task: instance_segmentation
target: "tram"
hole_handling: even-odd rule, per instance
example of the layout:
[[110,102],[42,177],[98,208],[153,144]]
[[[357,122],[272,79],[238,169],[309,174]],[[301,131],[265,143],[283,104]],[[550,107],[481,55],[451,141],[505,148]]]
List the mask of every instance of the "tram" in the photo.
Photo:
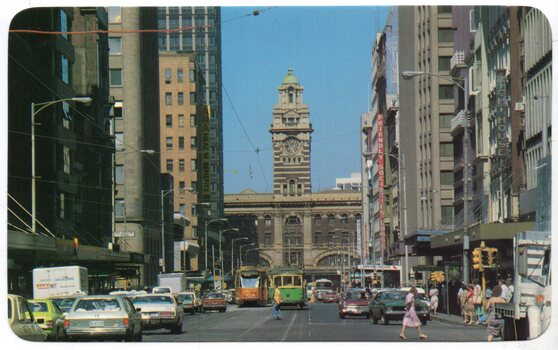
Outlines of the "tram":
[[304,272],[301,268],[285,267],[283,268],[276,268],[270,272],[270,287],[269,291],[270,299],[273,298],[275,286],[279,288],[281,292],[282,301],[281,306],[288,305],[298,306],[302,310],[306,304],[306,300],[307,296],[305,276]]
[[245,266],[238,269],[235,274],[235,301],[239,306],[251,304],[264,306],[268,303],[269,287],[268,274],[266,268],[258,267]]

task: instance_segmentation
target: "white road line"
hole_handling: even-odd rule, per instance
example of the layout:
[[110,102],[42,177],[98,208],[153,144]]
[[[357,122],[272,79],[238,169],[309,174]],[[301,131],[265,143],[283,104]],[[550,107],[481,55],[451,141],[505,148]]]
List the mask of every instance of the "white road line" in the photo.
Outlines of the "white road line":
[[254,329],[256,328],[267,321],[267,320],[271,318],[271,316],[267,316],[261,323],[257,323],[253,326],[244,332],[239,335],[236,339],[238,340],[239,339],[244,335],[250,332]]
[[282,342],[286,340],[288,333],[294,323],[295,320],[298,313],[299,312],[295,312],[294,315],[294,316],[291,320],[291,321],[284,334],[280,341],[282,341]]

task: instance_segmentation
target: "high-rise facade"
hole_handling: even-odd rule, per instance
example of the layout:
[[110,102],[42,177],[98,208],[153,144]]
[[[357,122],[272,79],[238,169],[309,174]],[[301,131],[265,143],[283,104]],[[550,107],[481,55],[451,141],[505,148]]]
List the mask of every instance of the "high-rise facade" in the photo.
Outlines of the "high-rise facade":
[[162,260],[161,241],[161,176],[159,154],[159,95],[153,92],[159,90],[159,73],[157,39],[157,33],[141,32],[142,29],[152,29],[157,27],[157,8],[141,7],[108,7],[110,37],[109,38],[110,93],[114,98],[114,137],[116,144],[115,163],[115,241],[123,251],[137,252],[143,255],[143,266],[139,269],[132,268],[126,274],[132,278],[132,286],[155,285]]

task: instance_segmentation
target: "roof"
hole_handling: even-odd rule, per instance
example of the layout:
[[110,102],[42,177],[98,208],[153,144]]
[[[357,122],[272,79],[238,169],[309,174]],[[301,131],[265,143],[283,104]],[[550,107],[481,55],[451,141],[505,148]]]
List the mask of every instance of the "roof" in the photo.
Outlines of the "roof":
[[299,83],[298,79],[294,74],[293,69],[290,67],[287,74],[284,78],[282,84],[285,85],[290,84],[294,84],[298,85]]

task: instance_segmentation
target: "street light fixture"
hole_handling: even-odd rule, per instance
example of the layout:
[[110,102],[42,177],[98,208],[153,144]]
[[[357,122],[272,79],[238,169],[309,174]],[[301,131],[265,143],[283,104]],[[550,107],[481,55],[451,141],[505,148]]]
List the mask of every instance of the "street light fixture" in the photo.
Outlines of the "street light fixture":
[[41,125],[35,123],[35,117],[39,112],[48,107],[54,104],[62,102],[66,102],[70,101],[85,104],[89,104],[93,101],[91,97],[73,97],[71,98],[66,98],[50,101],[38,103],[31,103],[31,173],[31,199],[32,203],[31,210],[32,224],[31,228],[32,234],[36,234],[36,177],[35,170],[36,172],[35,157],[35,125]]
[[[464,199],[463,208],[463,213],[464,217],[463,222],[463,278],[464,283],[469,283],[469,265],[468,261],[469,241],[469,234],[468,230],[469,222],[468,183],[468,174],[469,170],[468,159],[469,136],[468,125],[468,90],[468,80],[464,78],[452,78],[434,73],[421,71],[403,71],[401,74],[404,79],[410,79],[417,76],[426,75],[434,76],[452,83],[463,91],[464,124],[463,129],[464,134],[463,139],[463,157],[464,161],[463,182],[463,195]],[[458,80],[463,80],[463,85],[458,82]]]
[[161,243],[162,247],[161,249],[162,257],[161,255],[162,268],[162,272],[164,273],[166,272],[165,263],[165,223],[164,212],[165,214],[164,207],[164,197],[171,193],[172,193],[177,190],[186,190],[190,192],[194,192],[194,189],[190,187],[185,187],[183,188],[178,188],[166,190],[161,190]]
[[239,228],[228,228],[224,230],[219,230],[219,250],[220,268],[221,280],[220,278],[221,292],[223,289],[223,274],[224,264],[222,246],[222,234],[226,233],[227,232],[239,232]]
[[236,238],[231,240],[231,277],[233,276],[234,272],[234,243],[237,241],[247,240],[250,238],[246,237],[239,237],[241,238]]
[[208,226],[213,223],[221,223],[225,224],[229,221],[225,218],[216,218],[216,219],[205,221],[204,240],[204,278],[207,274],[207,260],[208,234]]

